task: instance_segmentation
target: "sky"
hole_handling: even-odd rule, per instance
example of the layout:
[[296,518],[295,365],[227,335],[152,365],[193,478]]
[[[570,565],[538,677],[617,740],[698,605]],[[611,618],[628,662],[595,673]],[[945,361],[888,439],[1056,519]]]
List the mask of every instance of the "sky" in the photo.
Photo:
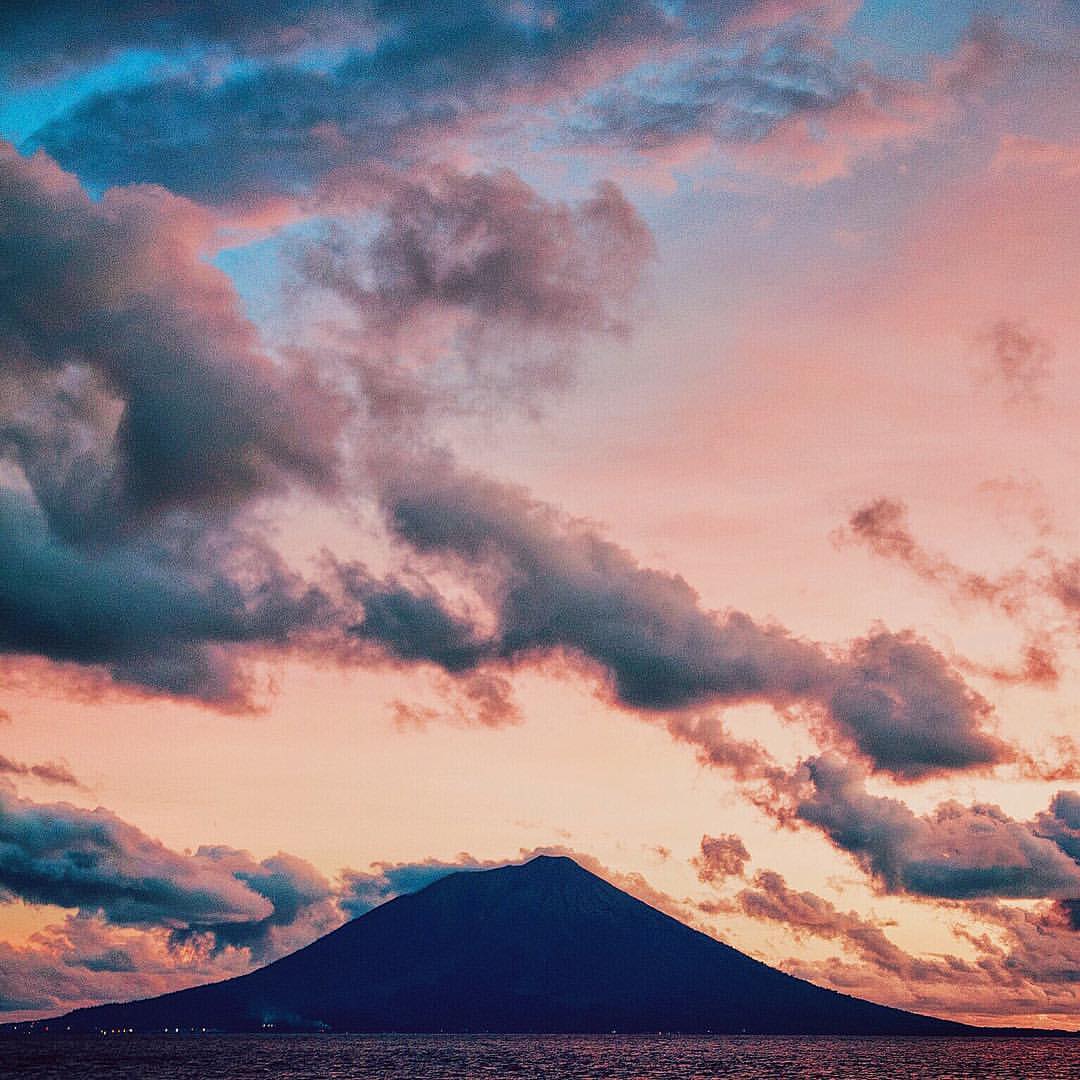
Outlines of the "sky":
[[1076,492],[1080,333],[1080,6],[1070,0],[893,3],[889,0],[469,0],[455,5],[369,0],[268,0],[260,5],[50,0],[0,10],[0,1020],[18,1020],[175,989],[248,971],[439,875],[557,852],[738,949],[814,982],[886,1004],[976,1023],[1080,1028],[1080,515]]

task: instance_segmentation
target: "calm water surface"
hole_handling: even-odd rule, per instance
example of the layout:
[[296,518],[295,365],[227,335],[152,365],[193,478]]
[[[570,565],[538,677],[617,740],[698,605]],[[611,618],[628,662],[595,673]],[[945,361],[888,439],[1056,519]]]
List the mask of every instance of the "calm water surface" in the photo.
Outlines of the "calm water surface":
[[710,1080],[714,1078],[821,1078],[827,1080],[954,1078],[995,1080],[1080,1078],[1080,1040],[943,1038],[905,1039],[640,1037],[628,1036],[282,1036],[123,1037],[48,1039],[0,1039],[0,1076],[31,1080],[338,1080],[351,1077],[384,1080],[446,1080],[460,1078],[572,1080]]

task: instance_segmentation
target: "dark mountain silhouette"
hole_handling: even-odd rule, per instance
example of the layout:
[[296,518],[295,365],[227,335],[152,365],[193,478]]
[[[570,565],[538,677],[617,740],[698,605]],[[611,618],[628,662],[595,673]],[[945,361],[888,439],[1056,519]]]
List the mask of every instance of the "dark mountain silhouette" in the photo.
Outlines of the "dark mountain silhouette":
[[523,865],[450,875],[411,895],[401,896],[361,916],[305,948],[248,975],[147,1000],[82,1009],[49,1024],[55,1030],[202,1028],[234,1031],[320,1029],[341,1031],[652,1032],[911,1034],[954,1034],[974,1031],[965,1026],[880,1006],[826,990],[768,967],[627,895],[567,858],[539,857]]

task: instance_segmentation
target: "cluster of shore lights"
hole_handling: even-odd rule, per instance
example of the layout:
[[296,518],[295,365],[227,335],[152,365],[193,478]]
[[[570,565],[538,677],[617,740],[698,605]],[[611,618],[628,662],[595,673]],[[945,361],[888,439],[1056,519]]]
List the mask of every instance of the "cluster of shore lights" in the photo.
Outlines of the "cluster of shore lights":
[[[104,1036],[112,1035],[135,1034],[137,1029],[132,1028],[99,1029],[99,1033]],[[175,1027],[171,1028],[166,1026],[162,1029],[165,1034],[173,1033],[178,1034],[183,1030],[179,1027]],[[185,1031],[207,1033],[208,1029],[205,1027],[200,1028],[182,1029]],[[70,1027],[66,1030],[71,1031]]]

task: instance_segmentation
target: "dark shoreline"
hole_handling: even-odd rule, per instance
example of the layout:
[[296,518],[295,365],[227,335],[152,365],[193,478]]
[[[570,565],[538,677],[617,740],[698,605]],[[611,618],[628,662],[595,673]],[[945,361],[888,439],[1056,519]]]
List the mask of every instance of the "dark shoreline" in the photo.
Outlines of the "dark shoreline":
[[741,1041],[790,1039],[822,1041],[827,1040],[873,1041],[937,1041],[995,1039],[1072,1039],[1080,1037],[1080,1030],[968,1026],[968,1030],[951,1033],[914,1033],[900,1034],[764,1032],[650,1031],[607,1032],[581,1031],[387,1031],[281,1029],[277,1030],[222,1030],[204,1029],[103,1031],[79,1030],[50,1030],[53,1020],[18,1022],[0,1025],[0,1038],[35,1038],[65,1040],[120,1038],[200,1039],[207,1038],[324,1038],[351,1037],[377,1039],[456,1039],[479,1038],[504,1039],[573,1039],[578,1038],[624,1040],[737,1040]]

